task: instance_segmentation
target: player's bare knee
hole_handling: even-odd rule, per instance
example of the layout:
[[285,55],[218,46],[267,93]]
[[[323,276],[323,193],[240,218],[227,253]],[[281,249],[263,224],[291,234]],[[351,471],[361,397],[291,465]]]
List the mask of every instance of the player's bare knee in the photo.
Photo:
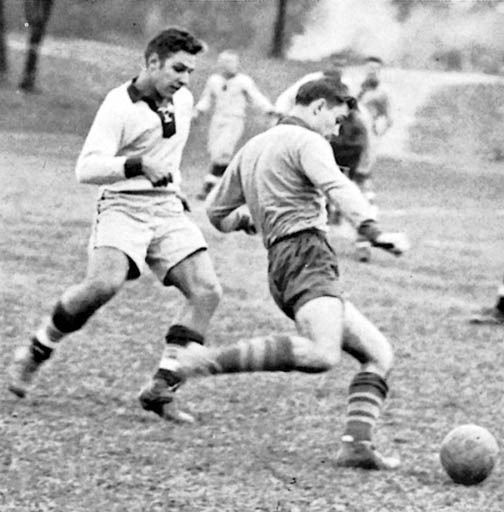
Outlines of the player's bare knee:
[[384,376],[388,375],[392,368],[394,360],[394,352],[392,347],[388,341],[382,345],[379,351],[375,354],[373,358],[370,362],[372,364],[376,367],[377,371]]
[[320,350],[319,348],[318,352],[319,368],[323,371],[328,371],[330,370],[339,364],[341,357],[340,351],[330,350]]

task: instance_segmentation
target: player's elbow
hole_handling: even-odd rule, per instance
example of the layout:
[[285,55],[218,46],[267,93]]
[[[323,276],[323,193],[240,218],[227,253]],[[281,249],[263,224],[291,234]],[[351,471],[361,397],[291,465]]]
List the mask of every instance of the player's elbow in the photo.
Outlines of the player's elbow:
[[88,184],[92,183],[92,178],[90,170],[90,167],[87,162],[85,158],[79,158],[76,165],[75,170],[75,175],[78,182],[82,184]]

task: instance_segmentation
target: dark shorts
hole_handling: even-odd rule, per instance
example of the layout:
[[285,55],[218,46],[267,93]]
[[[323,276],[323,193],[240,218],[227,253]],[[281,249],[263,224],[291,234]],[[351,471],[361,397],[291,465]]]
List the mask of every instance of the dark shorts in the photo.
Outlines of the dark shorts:
[[325,234],[317,230],[304,230],[275,242],[268,250],[268,276],[271,295],[279,307],[289,318],[294,319],[297,312],[302,306],[311,300],[320,297],[328,296],[342,298],[342,293],[336,255],[326,238]]

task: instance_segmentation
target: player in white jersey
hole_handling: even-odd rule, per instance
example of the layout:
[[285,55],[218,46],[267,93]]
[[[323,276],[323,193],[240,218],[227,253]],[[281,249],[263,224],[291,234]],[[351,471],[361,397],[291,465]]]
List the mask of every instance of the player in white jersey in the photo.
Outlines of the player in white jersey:
[[380,136],[384,135],[392,125],[393,121],[391,111],[391,105],[390,94],[388,90],[383,84],[381,80],[381,75],[384,64],[382,58],[371,56],[365,60],[365,78],[360,87],[357,97],[360,104],[365,106],[371,117],[373,131],[375,135]]
[[375,450],[372,443],[372,430],[377,421],[388,391],[387,378],[392,365],[393,351],[383,334],[347,300],[343,298],[336,255],[326,239],[327,223],[325,199],[340,206],[358,229],[374,245],[399,256],[407,247],[405,235],[381,232],[372,216],[372,211],[355,184],[339,171],[325,136],[331,131],[338,117],[347,114],[347,100],[330,80],[316,80],[303,85],[298,92],[294,109],[278,125],[254,137],[241,148],[228,167],[221,181],[208,198],[207,213],[212,224],[222,232],[241,230],[248,232],[260,231],[268,254],[268,275],[271,294],[277,304],[288,317],[295,321],[299,335],[270,335],[242,341],[227,347],[217,348],[195,347],[199,352],[188,350],[180,356],[181,374],[186,375],[265,371],[298,371],[312,373],[327,371],[337,364],[344,349],[362,365],[350,384],[345,431],[337,461],[337,465],[370,469],[395,469],[400,463],[395,457],[385,457]]
[[218,60],[219,72],[212,74],[208,79],[199,101],[194,109],[194,118],[197,119],[201,114],[209,112],[213,108],[213,114],[210,122],[208,134],[208,149],[211,163],[209,173],[205,176],[202,191],[198,194],[198,198],[203,200],[222,176],[233,155],[244,130],[247,108],[249,103],[267,114],[271,114],[275,111],[273,106],[266,96],[261,93],[251,77],[239,71],[240,63],[238,53],[227,49],[219,55]]
[[39,367],[49,358],[63,337],[80,329],[95,312],[118,292],[127,280],[139,277],[147,264],[164,286],[176,286],[187,299],[185,306],[175,318],[166,335],[166,347],[155,376],[140,396],[141,406],[167,419],[191,421],[191,417],[178,410],[172,400],[173,390],[181,384],[178,379],[174,387],[172,376],[177,354],[192,343],[202,343],[210,319],[219,301],[221,290],[201,231],[186,214],[180,195],[180,162],[189,131],[194,98],[186,86],[204,45],[188,32],[173,27],[162,32],[150,41],[145,52],[145,66],[136,78],[110,91],[98,110],[76,165],[76,174],[79,182],[100,185],[96,215],[90,240],[88,270],[84,280],[66,290],[57,303],[51,315],[42,322],[29,344],[18,349],[11,370],[10,390],[19,397],[24,397]]

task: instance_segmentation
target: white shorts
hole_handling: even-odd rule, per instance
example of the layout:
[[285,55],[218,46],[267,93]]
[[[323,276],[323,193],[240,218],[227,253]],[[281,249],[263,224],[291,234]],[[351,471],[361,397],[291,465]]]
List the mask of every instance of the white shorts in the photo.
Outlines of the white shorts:
[[209,129],[208,140],[208,149],[212,163],[220,165],[227,165],[231,160],[233,156],[237,145],[244,131],[244,118],[236,116],[214,116],[211,121]]
[[207,249],[207,244],[200,230],[186,214],[181,201],[175,194],[154,191],[140,193],[128,192],[104,191],[98,200],[97,209],[89,245],[90,251],[99,247],[114,247],[125,253],[133,263],[128,278],[135,279],[143,273],[146,263],[162,283],[170,269],[195,252]]

